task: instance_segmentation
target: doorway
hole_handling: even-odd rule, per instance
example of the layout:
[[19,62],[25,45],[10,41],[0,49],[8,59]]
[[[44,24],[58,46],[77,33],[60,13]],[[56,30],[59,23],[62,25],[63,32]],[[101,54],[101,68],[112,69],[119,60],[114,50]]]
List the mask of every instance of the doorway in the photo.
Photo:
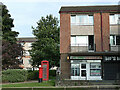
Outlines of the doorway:
[[89,74],[87,69],[89,68],[89,64],[87,63],[80,63],[80,79],[83,80],[87,80],[88,76],[88,74]]
[[89,51],[93,51],[94,49],[94,36],[93,35],[89,35],[88,40],[89,38],[88,42],[89,40],[88,45],[89,43],[88,49],[89,47]]

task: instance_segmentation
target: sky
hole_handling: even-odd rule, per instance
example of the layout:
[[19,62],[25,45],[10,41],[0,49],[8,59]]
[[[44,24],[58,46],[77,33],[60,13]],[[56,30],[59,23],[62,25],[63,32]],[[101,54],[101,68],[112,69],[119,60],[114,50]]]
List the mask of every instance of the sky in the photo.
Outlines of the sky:
[[84,6],[91,5],[89,6],[98,5],[118,5],[118,3],[120,0],[0,0],[0,2],[1,2],[7,6],[7,10],[8,8],[10,15],[11,13],[11,18],[15,19],[14,20],[14,28],[11,29],[14,31],[20,32],[19,33],[18,37],[34,37],[34,35],[32,33],[32,28],[31,28],[32,26],[35,27],[37,26],[37,22],[42,18],[40,17],[46,17],[46,15],[48,15],[52,14],[53,16],[58,18],[59,21],[60,19],[59,11],[62,5],[63,6]]

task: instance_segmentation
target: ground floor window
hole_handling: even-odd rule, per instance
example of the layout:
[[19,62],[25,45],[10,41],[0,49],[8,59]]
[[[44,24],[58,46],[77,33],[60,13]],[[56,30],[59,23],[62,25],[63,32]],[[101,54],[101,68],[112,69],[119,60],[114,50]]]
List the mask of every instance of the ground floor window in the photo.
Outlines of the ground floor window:
[[101,74],[101,64],[99,63],[90,63],[90,75],[93,76],[100,76]]
[[80,74],[80,68],[79,64],[71,64],[71,75],[74,76],[79,76]]
[[101,80],[101,60],[71,60],[71,79],[76,80],[94,80],[92,79],[97,80]]

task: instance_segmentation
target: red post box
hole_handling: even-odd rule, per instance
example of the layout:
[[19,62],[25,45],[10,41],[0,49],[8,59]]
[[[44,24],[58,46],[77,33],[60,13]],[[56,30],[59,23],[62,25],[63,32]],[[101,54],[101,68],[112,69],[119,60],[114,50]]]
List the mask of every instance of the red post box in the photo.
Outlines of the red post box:
[[45,81],[49,80],[49,61],[45,60],[41,62],[41,67],[43,67],[43,81]]
[[42,82],[43,76],[43,67],[39,67],[39,83]]

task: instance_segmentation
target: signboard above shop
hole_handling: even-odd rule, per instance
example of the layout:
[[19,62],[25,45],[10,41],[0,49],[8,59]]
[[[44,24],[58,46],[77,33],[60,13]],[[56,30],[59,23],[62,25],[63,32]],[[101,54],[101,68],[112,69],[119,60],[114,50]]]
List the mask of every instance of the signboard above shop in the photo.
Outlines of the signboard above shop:
[[70,56],[70,59],[96,59],[94,60],[98,59],[102,59],[102,56]]

